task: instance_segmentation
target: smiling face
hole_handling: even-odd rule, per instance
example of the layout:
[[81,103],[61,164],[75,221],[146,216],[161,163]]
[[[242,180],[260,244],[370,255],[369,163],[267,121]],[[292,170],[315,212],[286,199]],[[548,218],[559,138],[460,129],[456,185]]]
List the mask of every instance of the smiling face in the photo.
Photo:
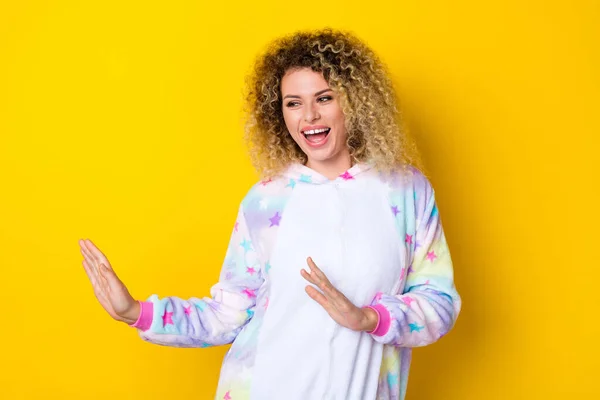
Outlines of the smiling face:
[[283,117],[289,133],[308,158],[307,166],[314,169],[326,176],[337,176],[351,167],[351,160],[346,141],[347,135],[345,127],[345,118],[336,94],[331,89],[321,73],[315,72],[308,68],[289,70],[282,79],[281,84]]

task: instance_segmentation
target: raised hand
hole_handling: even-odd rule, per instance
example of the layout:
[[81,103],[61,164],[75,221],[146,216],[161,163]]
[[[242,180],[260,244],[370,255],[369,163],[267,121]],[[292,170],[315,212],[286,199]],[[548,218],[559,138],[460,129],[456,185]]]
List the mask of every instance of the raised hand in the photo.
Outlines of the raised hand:
[[310,297],[320,304],[338,324],[354,331],[374,331],[378,321],[378,316],[376,312],[369,308],[360,308],[356,306],[331,284],[325,275],[316,265],[310,256],[307,261],[311,273],[301,268],[301,275],[309,282],[317,286],[322,292],[309,285],[306,287],[306,291]]
[[117,276],[108,260],[102,252],[88,239],[84,240],[79,240],[80,250],[84,258],[82,262],[86,273],[93,287],[95,296],[101,305],[113,319],[124,322],[128,324],[133,324],[138,318],[141,311],[139,303],[131,296],[126,287]]

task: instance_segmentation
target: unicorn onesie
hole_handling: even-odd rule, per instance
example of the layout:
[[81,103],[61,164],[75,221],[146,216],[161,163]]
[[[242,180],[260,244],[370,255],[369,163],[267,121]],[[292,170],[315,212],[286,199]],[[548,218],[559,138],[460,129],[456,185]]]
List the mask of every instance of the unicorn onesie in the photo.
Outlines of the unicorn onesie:
[[[210,297],[183,299],[153,295],[143,302],[140,317],[134,324],[143,340],[160,345],[180,347],[203,347],[232,344],[223,362],[215,399],[234,400],[402,400],[405,396],[412,348],[435,342],[453,328],[461,307],[461,299],[454,285],[452,263],[431,183],[419,170],[413,167],[384,174],[367,163],[357,163],[337,178],[331,180],[302,164],[293,163],[279,176],[253,185],[241,202],[218,282],[210,289]],[[378,313],[378,325],[372,332],[358,332],[340,326],[304,291],[308,282],[299,274],[310,255],[334,286],[358,307],[370,306]]]

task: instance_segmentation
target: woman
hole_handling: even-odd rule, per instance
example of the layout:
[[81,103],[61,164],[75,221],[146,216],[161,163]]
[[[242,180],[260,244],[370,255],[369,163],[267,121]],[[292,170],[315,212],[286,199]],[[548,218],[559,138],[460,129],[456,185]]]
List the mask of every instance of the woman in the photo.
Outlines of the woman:
[[418,154],[400,127],[392,85],[380,61],[364,43],[347,33],[325,30],[311,33],[302,32],[276,40],[258,60],[248,82],[246,136],[253,161],[264,179],[251,188],[241,203],[218,283],[211,290],[211,297],[185,299],[152,295],[147,301],[136,301],[117,277],[107,259],[90,240],[80,241],[84,266],[100,303],[113,318],[137,328],[143,340],[163,345],[182,347],[202,347],[233,343],[223,362],[216,399],[319,399],[404,399],[412,347],[430,344],[451,330],[462,305],[453,282],[453,269],[432,188],[427,178],[420,172]]

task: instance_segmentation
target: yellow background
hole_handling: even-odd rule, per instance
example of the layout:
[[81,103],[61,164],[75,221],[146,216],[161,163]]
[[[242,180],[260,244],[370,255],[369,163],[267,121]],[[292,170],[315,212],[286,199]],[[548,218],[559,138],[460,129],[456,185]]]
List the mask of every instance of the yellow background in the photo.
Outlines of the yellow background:
[[133,330],[111,320],[96,302],[81,265],[77,239],[90,237],[106,254],[135,297],[152,295],[205,296],[218,275],[239,201],[256,178],[242,144],[241,88],[255,54],[273,37],[302,28],[332,27],[350,29],[369,43],[390,67],[409,127],[417,139],[435,187],[456,270],[456,282],[465,304],[455,330],[437,344],[415,350],[407,399],[600,399],[599,307],[598,219],[599,47],[600,7],[598,1],[386,1],[218,2],[186,1],[3,1],[0,6],[0,373],[0,399],[211,399],[226,348],[174,349],[143,343]]

